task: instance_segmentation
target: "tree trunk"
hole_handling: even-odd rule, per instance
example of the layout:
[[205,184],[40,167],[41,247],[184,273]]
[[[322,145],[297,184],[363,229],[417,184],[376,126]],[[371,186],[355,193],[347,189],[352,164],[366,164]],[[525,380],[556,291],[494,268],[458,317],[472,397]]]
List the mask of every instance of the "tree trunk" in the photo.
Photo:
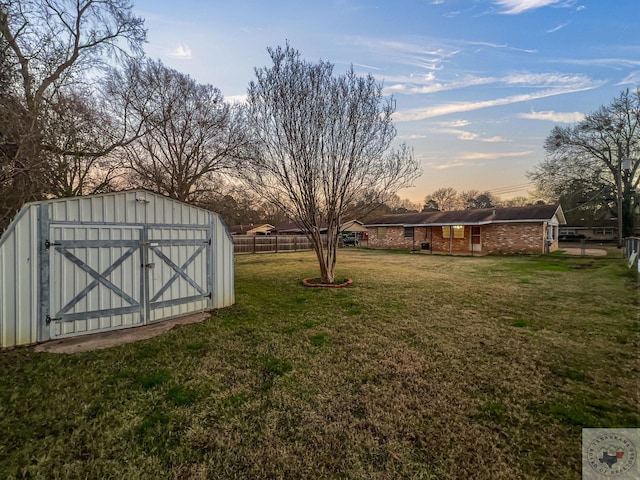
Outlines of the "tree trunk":
[[320,277],[322,283],[333,283],[333,272],[328,271],[327,267],[324,248],[322,242],[322,237],[317,228],[314,228],[309,237],[311,241],[312,245],[317,257],[320,269]]

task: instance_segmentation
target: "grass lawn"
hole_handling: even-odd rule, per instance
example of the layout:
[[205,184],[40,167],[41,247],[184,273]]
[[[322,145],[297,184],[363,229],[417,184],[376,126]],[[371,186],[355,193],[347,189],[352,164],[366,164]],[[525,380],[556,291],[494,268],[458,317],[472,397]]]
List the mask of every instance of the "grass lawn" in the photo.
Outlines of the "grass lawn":
[[34,353],[30,347],[0,352],[0,478],[154,479],[159,478],[261,478],[580,479],[582,427],[638,427],[639,303],[637,284],[620,257],[570,258],[559,255],[523,257],[452,257],[346,249],[340,252],[338,277],[353,277],[354,285],[343,289],[303,288],[300,279],[318,275],[313,253],[263,254],[236,257],[236,306],[220,311],[205,323],[182,326],[156,338],[105,350],[73,355]]

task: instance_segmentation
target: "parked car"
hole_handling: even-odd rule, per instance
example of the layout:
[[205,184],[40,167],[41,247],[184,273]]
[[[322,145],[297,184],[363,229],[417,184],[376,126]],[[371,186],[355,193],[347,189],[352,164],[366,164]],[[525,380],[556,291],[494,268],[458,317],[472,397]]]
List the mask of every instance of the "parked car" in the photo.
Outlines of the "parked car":
[[359,243],[357,238],[354,236],[347,236],[342,238],[343,242],[343,246],[347,247],[348,246],[353,246],[357,247]]
[[581,234],[567,234],[563,235],[559,235],[558,240],[561,241],[579,241],[586,238],[585,235]]

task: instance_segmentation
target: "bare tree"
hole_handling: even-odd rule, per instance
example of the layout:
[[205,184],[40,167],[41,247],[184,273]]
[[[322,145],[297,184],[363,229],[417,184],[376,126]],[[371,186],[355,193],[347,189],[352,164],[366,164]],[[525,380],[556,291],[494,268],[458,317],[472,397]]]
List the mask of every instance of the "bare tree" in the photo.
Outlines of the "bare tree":
[[421,208],[420,204],[413,202],[408,199],[402,199],[396,194],[392,194],[394,195],[390,195],[385,204],[390,209],[390,213],[398,213],[419,212]]
[[550,191],[558,196],[577,182],[589,186],[588,191],[604,192],[608,189],[615,192],[616,204],[616,214],[619,223],[618,236],[618,246],[622,246],[622,237],[633,235],[633,216],[632,211],[633,201],[638,202],[637,190],[640,180],[640,87],[631,93],[628,89],[623,92],[608,105],[602,107],[576,124],[568,127],[555,127],[545,141],[547,157],[534,171],[527,175],[537,183],[541,191]]
[[9,201],[4,203],[0,225],[5,225],[8,219],[25,201],[41,198],[46,189],[44,174],[47,157],[43,152],[44,122],[56,94],[87,72],[95,71],[110,57],[139,53],[146,36],[142,19],[133,15],[131,2],[127,0],[4,0],[0,4],[0,35],[5,45],[3,63],[9,66],[15,74],[9,83],[5,98],[12,106],[12,116],[8,125],[2,125],[3,144],[13,146],[5,151],[1,184],[10,190]]
[[518,196],[508,199],[504,200],[500,200],[501,206],[506,207],[512,207],[529,206],[535,204],[537,198],[529,196]]
[[241,108],[231,106],[224,102],[221,92],[213,86],[198,84],[191,77],[166,67],[159,61],[148,60],[145,64],[131,63],[124,72],[116,72],[109,81],[111,91],[124,91],[136,105],[136,114],[144,126],[144,133],[134,142],[125,148],[127,165],[134,173],[132,181],[136,184],[180,200],[193,202],[212,189],[213,175],[232,168],[250,146],[250,137],[247,133]]
[[59,197],[86,195],[110,191],[116,188],[116,180],[122,170],[121,165],[114,153],[115,147],[123,144],[122,130],[117,119],[111,116],[108,111],[101,107],[101,100],[94,97],[89,90],[76,90],[67,94],[57,93],[56,100],[51,106],[43,132],[42,148],[47,153],[47,161],[44,166],[46,190],[49,194]]
[[499,199],[488,191],[482,192],[473,189],[471,190],[461,192],[459,196],[464,209],[478,209],[495,207],[500,203]]
[[[319,263],[322,283],[334,282],[341,223],[345,212],[367,191],[374,194],[374,204],[408,184],[417,176],[418,166],[409,147],[402,145],[393,151],[389,149],[396,132],[391,117],[394,110],[394,101],[382,97],[381,88],[371,76],[358,77],[352,69],[335,77],[332,64],[325,61],[314,63],[304,61],[299,52],[288,46],[268,49],[273,66],[255,69],[257,79],[251,82],[248,91],[248,117],[260,149],[242,174],[248,185],[283,210],[305,230],[313,245]],[[323,242],[319,231],[327,227],[327,241]]]

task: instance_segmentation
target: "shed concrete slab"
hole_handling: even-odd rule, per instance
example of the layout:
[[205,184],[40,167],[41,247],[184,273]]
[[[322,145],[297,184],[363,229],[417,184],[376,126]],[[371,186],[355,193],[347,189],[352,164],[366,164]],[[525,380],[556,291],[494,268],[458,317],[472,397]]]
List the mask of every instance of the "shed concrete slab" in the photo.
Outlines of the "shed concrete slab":
[[181,325],[200,322],[211,317],[211,314],[206,312],[201,312],[192,314],[147,325],[81,336],[72,337],[49,341],[37,345],[34,350],[37,352],[43,352],[67,354],[79,353],[84,352],[108,348],[119,345],[133,342],[154,337],[164,333],[168,331],[177,325]]

